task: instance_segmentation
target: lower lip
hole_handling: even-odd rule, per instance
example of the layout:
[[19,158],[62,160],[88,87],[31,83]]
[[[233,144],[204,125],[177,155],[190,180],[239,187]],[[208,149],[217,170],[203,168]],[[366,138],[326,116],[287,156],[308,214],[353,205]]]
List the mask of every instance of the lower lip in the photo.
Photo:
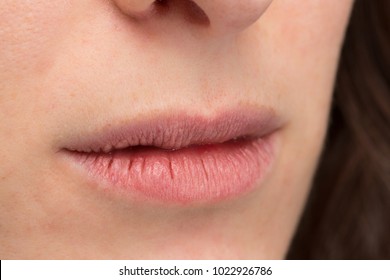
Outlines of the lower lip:
[[236,197],[248,192],[262,182],[274,158],[274,141],[272,135],[258,139],[234,141],[224,143],[194,146],[176,150],[166,150],[150,147],[122,150],[118,150],[111,153],[90,153],[70,152],[73,159],[87,171],[94,182],[105,189],[112,191],[118,191],[122,194],[128,194],[134,196],[167,203],[189,204],[201,202],[214,202]]

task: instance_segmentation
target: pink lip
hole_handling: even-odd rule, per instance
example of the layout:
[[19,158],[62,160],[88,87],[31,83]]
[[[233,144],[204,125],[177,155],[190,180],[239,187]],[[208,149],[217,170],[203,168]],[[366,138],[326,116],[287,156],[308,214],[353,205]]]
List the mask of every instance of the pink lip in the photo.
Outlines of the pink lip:
[[166,116],[118,126],[108,126],[102,130],[70,142],[65,149],[66,154],[86,171],[93,182],[102,188],[130,196],[141,197],[166,203],[189,204],[199,202],[214,202],[237,196],[249,191],[264,178],[274,158],[275,152],[274,132],[280,127],[280,123],[271,111],[240,111],[227,112],[212,118],[182,114]]

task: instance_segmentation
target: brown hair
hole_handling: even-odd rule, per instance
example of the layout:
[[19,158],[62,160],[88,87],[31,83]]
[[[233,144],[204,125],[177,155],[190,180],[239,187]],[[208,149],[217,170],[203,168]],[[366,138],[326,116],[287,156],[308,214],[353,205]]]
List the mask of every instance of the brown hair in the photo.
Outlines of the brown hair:
[[301,220],[287,256],[290,259],[390,259],[390,19],[390,0],[357,0],[354,5],[341,56],[336,84],[327,140],[309,198]]

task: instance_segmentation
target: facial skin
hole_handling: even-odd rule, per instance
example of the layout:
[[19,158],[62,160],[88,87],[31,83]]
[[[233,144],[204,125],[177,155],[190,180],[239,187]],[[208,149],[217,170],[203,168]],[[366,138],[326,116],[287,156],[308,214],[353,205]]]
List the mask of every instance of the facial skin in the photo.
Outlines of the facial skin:
[[[341,45],[353,0],[338,1],[222,0],[194,0],[197,8],[186,1],[168,1],[168,6],[157,12],[150,10],[151,1],[111,0],[34,0],[1,0],[0,8],[0,259],[170,259],[279,259],[285,256],[307,196],[326,133],[331,98]],[[107,194],[87,185],[85,179],[63,160],[59,151],[67,140],[115,119],[130,121],[181,108],[191,114],[210,115],[226,108],[268,106],[285,122],[278,132],[278,153],[267,179],[250,194],[210,205],[171,206],[149,203],[136,203]]]

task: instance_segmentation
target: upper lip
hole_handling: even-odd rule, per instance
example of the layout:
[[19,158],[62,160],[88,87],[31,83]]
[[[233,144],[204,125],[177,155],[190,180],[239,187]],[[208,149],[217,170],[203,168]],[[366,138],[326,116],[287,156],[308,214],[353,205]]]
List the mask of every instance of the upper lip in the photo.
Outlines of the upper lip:
[[119,149],[123,149],[135,146],[152,146],[164,149],[179,149],[193,145],[197,145],[228,142],[227,141],[244,138],[259,138],[270,134],[281,126],[281,121],[272,109],[267,108],[255,109],[247,109],[241,109],[229,110],[212,116],[198,115],[190,115],[184,112],[180,113],[161,114],[150,118],[146,118],[136,121],[129,121],[114,123],[108,123],[92,131],[69,141],[64,150],[79,152],[102,152],[107,153]]

